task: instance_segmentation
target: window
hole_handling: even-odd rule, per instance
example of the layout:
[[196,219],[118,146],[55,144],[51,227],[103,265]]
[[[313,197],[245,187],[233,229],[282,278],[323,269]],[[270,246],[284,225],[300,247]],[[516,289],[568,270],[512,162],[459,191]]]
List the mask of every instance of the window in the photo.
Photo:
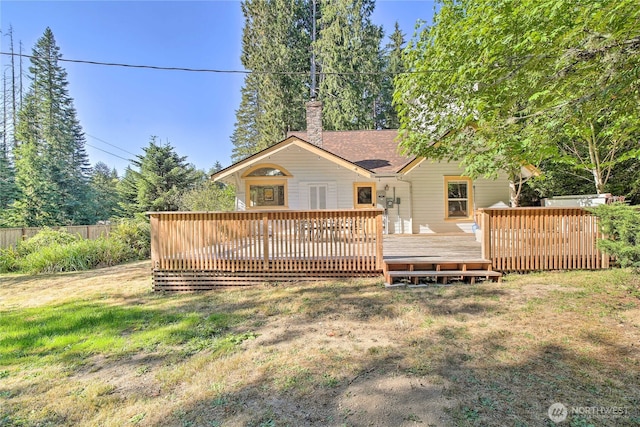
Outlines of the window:
[[310,184],[309,187],[309,208],[313,210],[316,209],[327,209],[327,185],[318,185]]
[[445,176],[445,219],[468,219],[472,217],[473,212],[472,183],[470,178],[459,176]]
[[285,187],[284,183],[281,185],[249,185],[249,207],[282,207],[286,206],[285,199]]
[[354,208],[370,208],[375,207],[375,184],[371,183],[354,183]]
[[261,164],[249,169],[243,176],[246,183],[246,204],[247,208],[285,208],[288,206],[287,199],[287,179],[292,176],[284,169],[276,165],[266,164]]

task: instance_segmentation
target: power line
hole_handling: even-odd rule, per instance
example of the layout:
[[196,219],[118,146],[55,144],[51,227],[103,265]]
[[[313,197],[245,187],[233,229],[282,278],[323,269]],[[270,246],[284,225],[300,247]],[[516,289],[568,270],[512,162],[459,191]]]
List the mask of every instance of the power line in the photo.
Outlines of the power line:
[[118,149],[128,154],[130,154],[134,156],[136,156],[136,154],[126,150],[113,144],[106,141],[102,139],[89,134],[85,132],[85,135],[90,137],[94,139],[110,146]]
[[[105,66],[169,71],[177,71],[207,73],[232,74],[259,74],[266,75],[270,74],[277,75],[308,75],[311,71],[285,71],[231,70],[199,68],[179,67],[170,67],[150,65],[131,64],[71,59],[57,58],[58,61],[64,62]],[[361,72],[357,71],[349,72],[320,72],[321,75],[363,75],[367,76],[380,75],[421,74],[453,71],[452,69],[444,70],[433,69],[435,70],[413,71],[387,72],[382,71],[368,72]],[[0,55],[14,56],[32,59],[47,59],[47,58],[31,55],[6,52],[0,52]]]
[[133,160],[125,158],[118,155],[102,149],[94,146],[90,144],[85,142],[85,145],[113,156],[119,158],[128,162],[130,162]]

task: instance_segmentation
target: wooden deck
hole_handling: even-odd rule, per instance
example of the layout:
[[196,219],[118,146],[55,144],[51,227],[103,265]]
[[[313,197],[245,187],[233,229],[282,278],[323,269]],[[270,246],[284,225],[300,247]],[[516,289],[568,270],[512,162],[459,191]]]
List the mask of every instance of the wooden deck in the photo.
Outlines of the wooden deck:
[[190,290],[273,281],[314,280],[324,278],[375,276],[384,275],[387,284],[393,285],[395,279],[405,284],[420,285],[463,279],[473,283],[479,278],[498,279],[502,273],[551,270],[608,268],[608,257],[597,249],[597,241],[601,236],[596,217],[581,208],[494,208],[477,210],[476,220],[480,227],[480,242],[472,235],[382,235],[382,209],[299,211],[194,212],[168,212],[150,213],[154,290]]
[[383,272],[386,287],[406,286],[413,287],[447,284],[451,281],[466,281],[472,284],[478,279],[491,280],[500,280],[502,274],[492,270],[492,261],[481,258],[481,243],[477,242],[474,235],[464,234],[455,235],[390,235],[384,236],[384,265]]
[[385,261],[390,261],[402,259],[408,259],[416,262],[420,261],[424,262],[433,261],[450,260],[454,259],[459,260],[481,260],[481,244],[477,242],[474,235],[466,234],[444,235],[435,235],[423,234],[421,235],[385,235],[383,238],[383,257]]

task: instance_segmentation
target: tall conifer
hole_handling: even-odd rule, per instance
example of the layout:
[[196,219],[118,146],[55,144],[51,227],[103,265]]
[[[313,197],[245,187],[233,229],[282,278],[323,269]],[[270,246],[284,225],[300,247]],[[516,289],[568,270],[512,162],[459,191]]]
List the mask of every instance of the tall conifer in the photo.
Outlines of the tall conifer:
[[57,225],[88,222],[92,220],[87,200],[89,189],[88,183],[90,167],[85,149],[85,138],[68,91],[67,73],[58,63],[61,56],[52,31],[48,27],[33,49],[30,70],[32,81],[20,110],[16,132],[16,147],[14,151],[16,171],[16,182],[20,194],[12,207],[14,218],[23,225]]

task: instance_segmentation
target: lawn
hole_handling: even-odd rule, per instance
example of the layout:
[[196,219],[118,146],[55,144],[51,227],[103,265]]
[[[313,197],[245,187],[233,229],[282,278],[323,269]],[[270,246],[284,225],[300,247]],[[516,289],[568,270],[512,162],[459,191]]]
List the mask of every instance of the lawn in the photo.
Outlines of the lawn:
[[381,279],[258,286],[198,293],[164,294],[152,292],[149,261],[85,272],[35,276],[0,275],[0,426],[450,426],[554,426],[547,412],[554,402],[566,405],[566,426],[640,426],[640,279],[629,270],[511,275],[500,284],[458,285],[420,289],[384,289]]

